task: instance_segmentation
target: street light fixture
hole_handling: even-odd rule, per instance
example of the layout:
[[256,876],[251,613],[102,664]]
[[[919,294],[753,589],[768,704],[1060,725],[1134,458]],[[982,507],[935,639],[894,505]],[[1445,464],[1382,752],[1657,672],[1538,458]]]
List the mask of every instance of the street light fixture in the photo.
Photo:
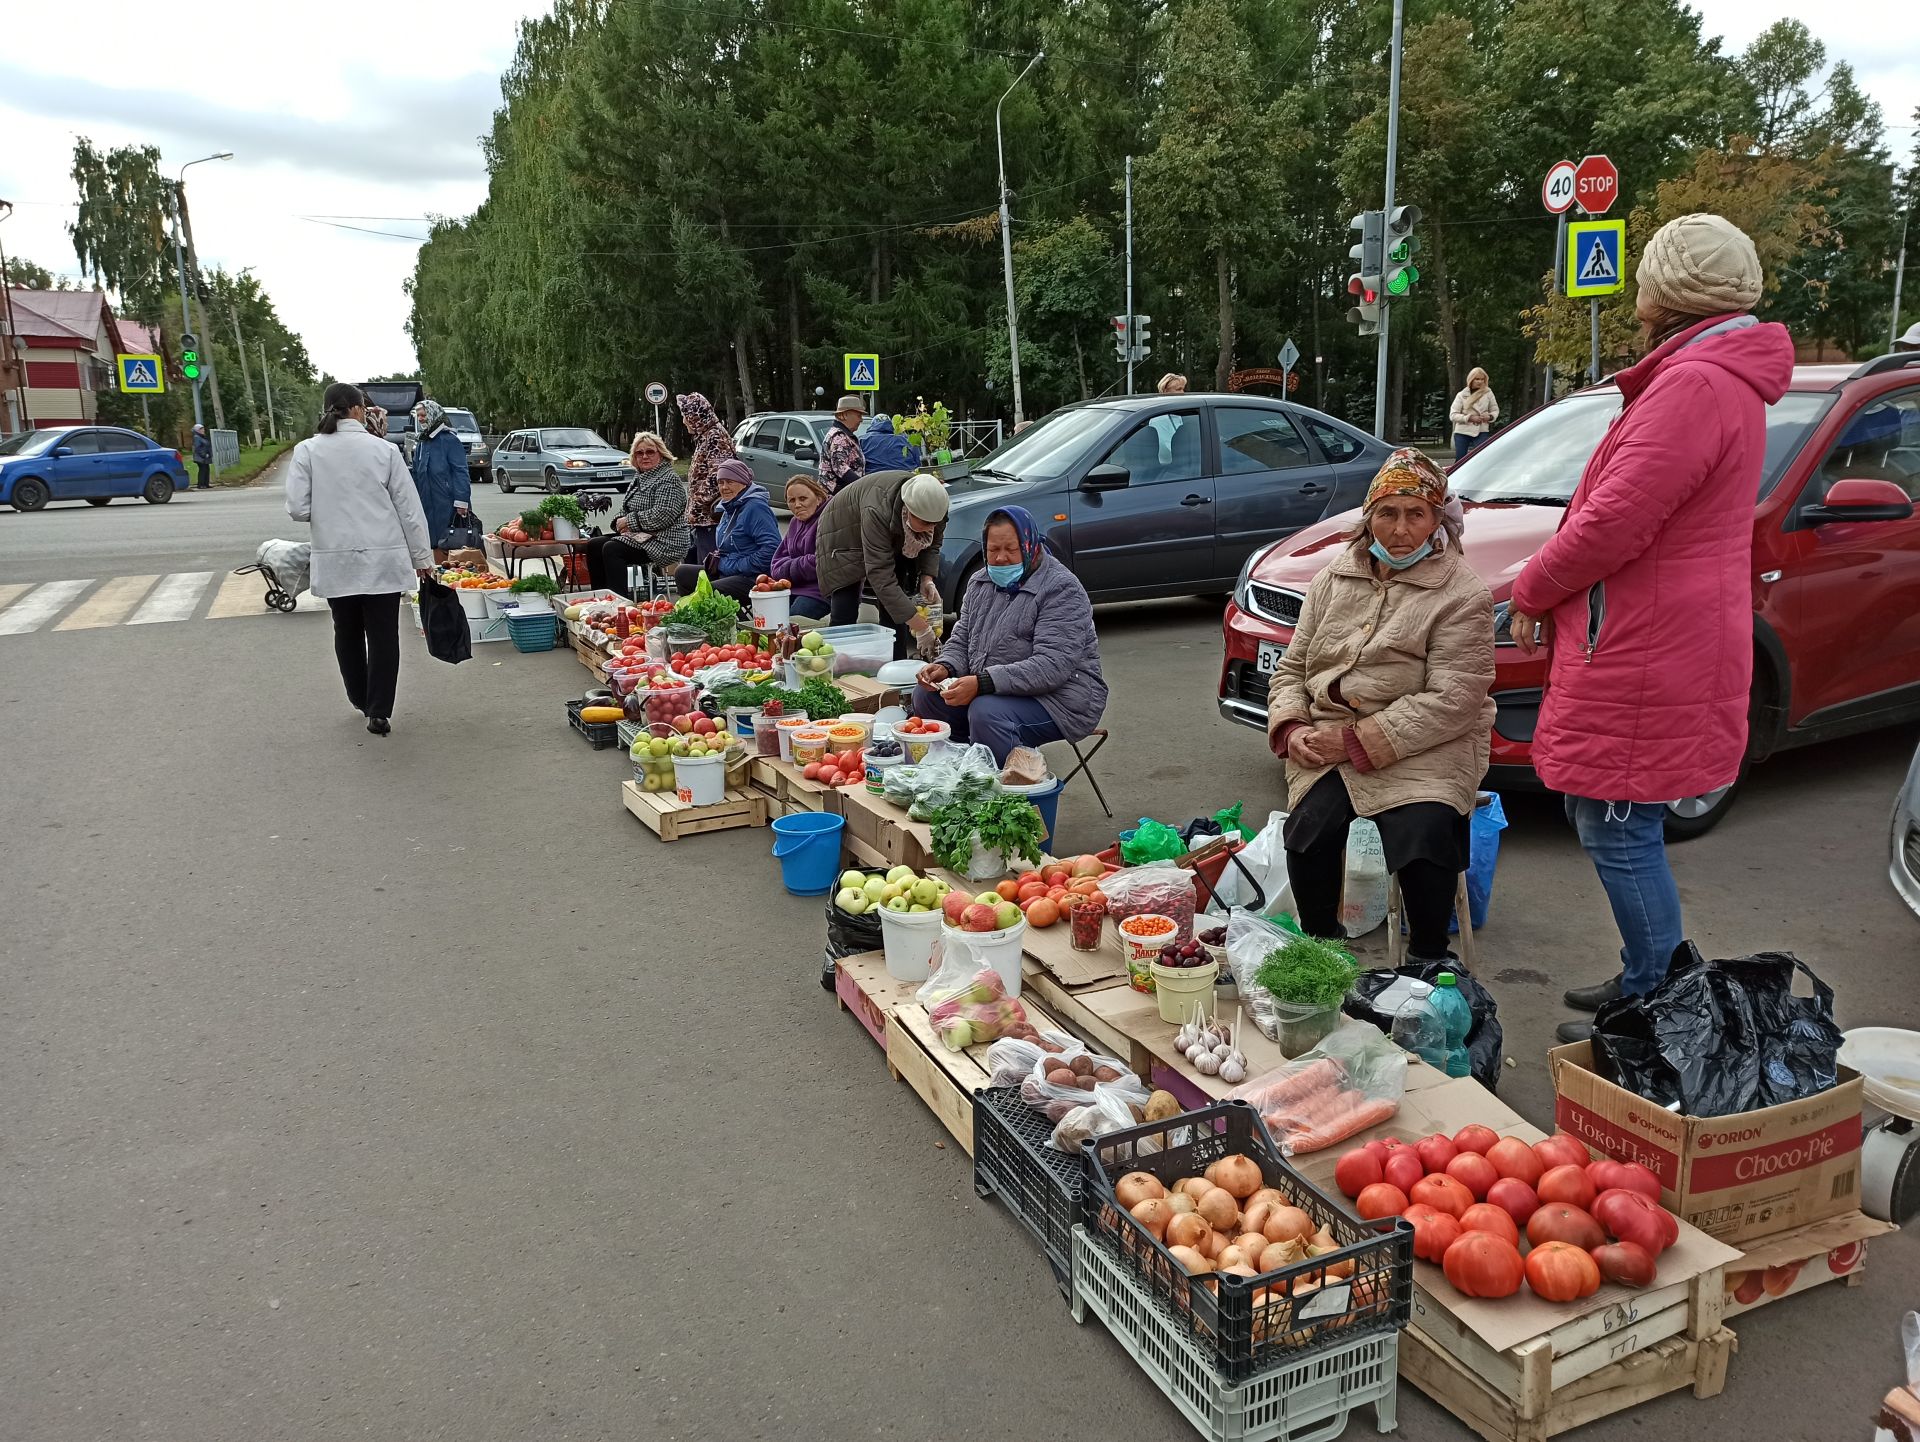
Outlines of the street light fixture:
[[1001,109],[1005,100],[1044,56],[1044,51],[1038,51],[996,104],[995,120],[1000,192],[999,219],[1003,250],[1003,265],[1006,294],[1015,426],[1023,422],[1022,395],[1018,350],[1016,307],[1011,259],[1010,217],[1002,135]]
[[[183,320],[182,336],[192,336],[193,327],[189,311],[185,260],[182,252],[181,231],[185,211],[184,194],[184,171],[196,164],[233,158],[233,152],[223,151],[190,161],[181,167],[176,182],[174,201],[174,244]],[[197,376],[192,389],[195,423],[196,427],[204,425],[201,389]]]

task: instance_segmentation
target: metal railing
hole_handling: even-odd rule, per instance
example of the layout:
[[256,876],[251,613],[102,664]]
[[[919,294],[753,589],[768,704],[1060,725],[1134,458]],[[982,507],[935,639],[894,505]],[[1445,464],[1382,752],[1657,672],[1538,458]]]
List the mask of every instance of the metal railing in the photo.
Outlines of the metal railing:
[[989,421],[956,421],[951,424],[948,446],[956,460],[972,461],[983,458],[1001,444],[1004,438],[1004,422],[998,419]]

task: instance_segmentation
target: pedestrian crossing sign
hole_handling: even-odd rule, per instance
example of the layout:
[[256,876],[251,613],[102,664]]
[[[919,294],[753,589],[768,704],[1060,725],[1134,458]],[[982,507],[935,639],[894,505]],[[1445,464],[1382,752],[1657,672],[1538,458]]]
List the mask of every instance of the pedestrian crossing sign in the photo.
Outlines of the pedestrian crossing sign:
[[1623,259],[1625,246],[1625,219],[1573,221],[1567,225],[1566,294],[1573,298],[1587,298],[1618,293],[1625,288]]
[[864,354],[846,353],[844,357],[844,381],[846,390],[850,392],[877,392],[879,388],[880,357],[876,354]]
[[120,392],[130,394],[162,394],[165,388],[162,358],[156,354],[118,354],[116,358]]

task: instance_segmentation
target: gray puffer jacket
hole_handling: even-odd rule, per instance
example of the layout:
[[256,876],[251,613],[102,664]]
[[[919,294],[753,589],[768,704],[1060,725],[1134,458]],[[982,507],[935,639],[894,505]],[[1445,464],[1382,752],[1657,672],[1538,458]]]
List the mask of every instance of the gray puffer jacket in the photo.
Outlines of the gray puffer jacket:
[[1012,594],[993,585],[983,567],[971,579],[963,597],[961,614],[936,659],[955,676],[989,674],[996,694],[1031,696],[1039,701],[1067,739],[1084,739],[1098,724],[1108,698],[1089,598],[1080,581],[1050,552]]

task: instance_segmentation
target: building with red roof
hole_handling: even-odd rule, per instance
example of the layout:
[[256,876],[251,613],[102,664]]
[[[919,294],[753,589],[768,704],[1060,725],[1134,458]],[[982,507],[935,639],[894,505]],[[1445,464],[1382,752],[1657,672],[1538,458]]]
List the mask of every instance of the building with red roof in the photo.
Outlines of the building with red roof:
[[[99,394],[114,388],[114,355],[128,337],[124,324],[117,323],[104,293],[97,290],[46,291],[11,288],[8,294],[14,345],[24,368],[26,416],[7,415],[9,429],[91,423],[97,416]],[[147,349],[145,327],[132,327],[142,338],[141,350]]]

